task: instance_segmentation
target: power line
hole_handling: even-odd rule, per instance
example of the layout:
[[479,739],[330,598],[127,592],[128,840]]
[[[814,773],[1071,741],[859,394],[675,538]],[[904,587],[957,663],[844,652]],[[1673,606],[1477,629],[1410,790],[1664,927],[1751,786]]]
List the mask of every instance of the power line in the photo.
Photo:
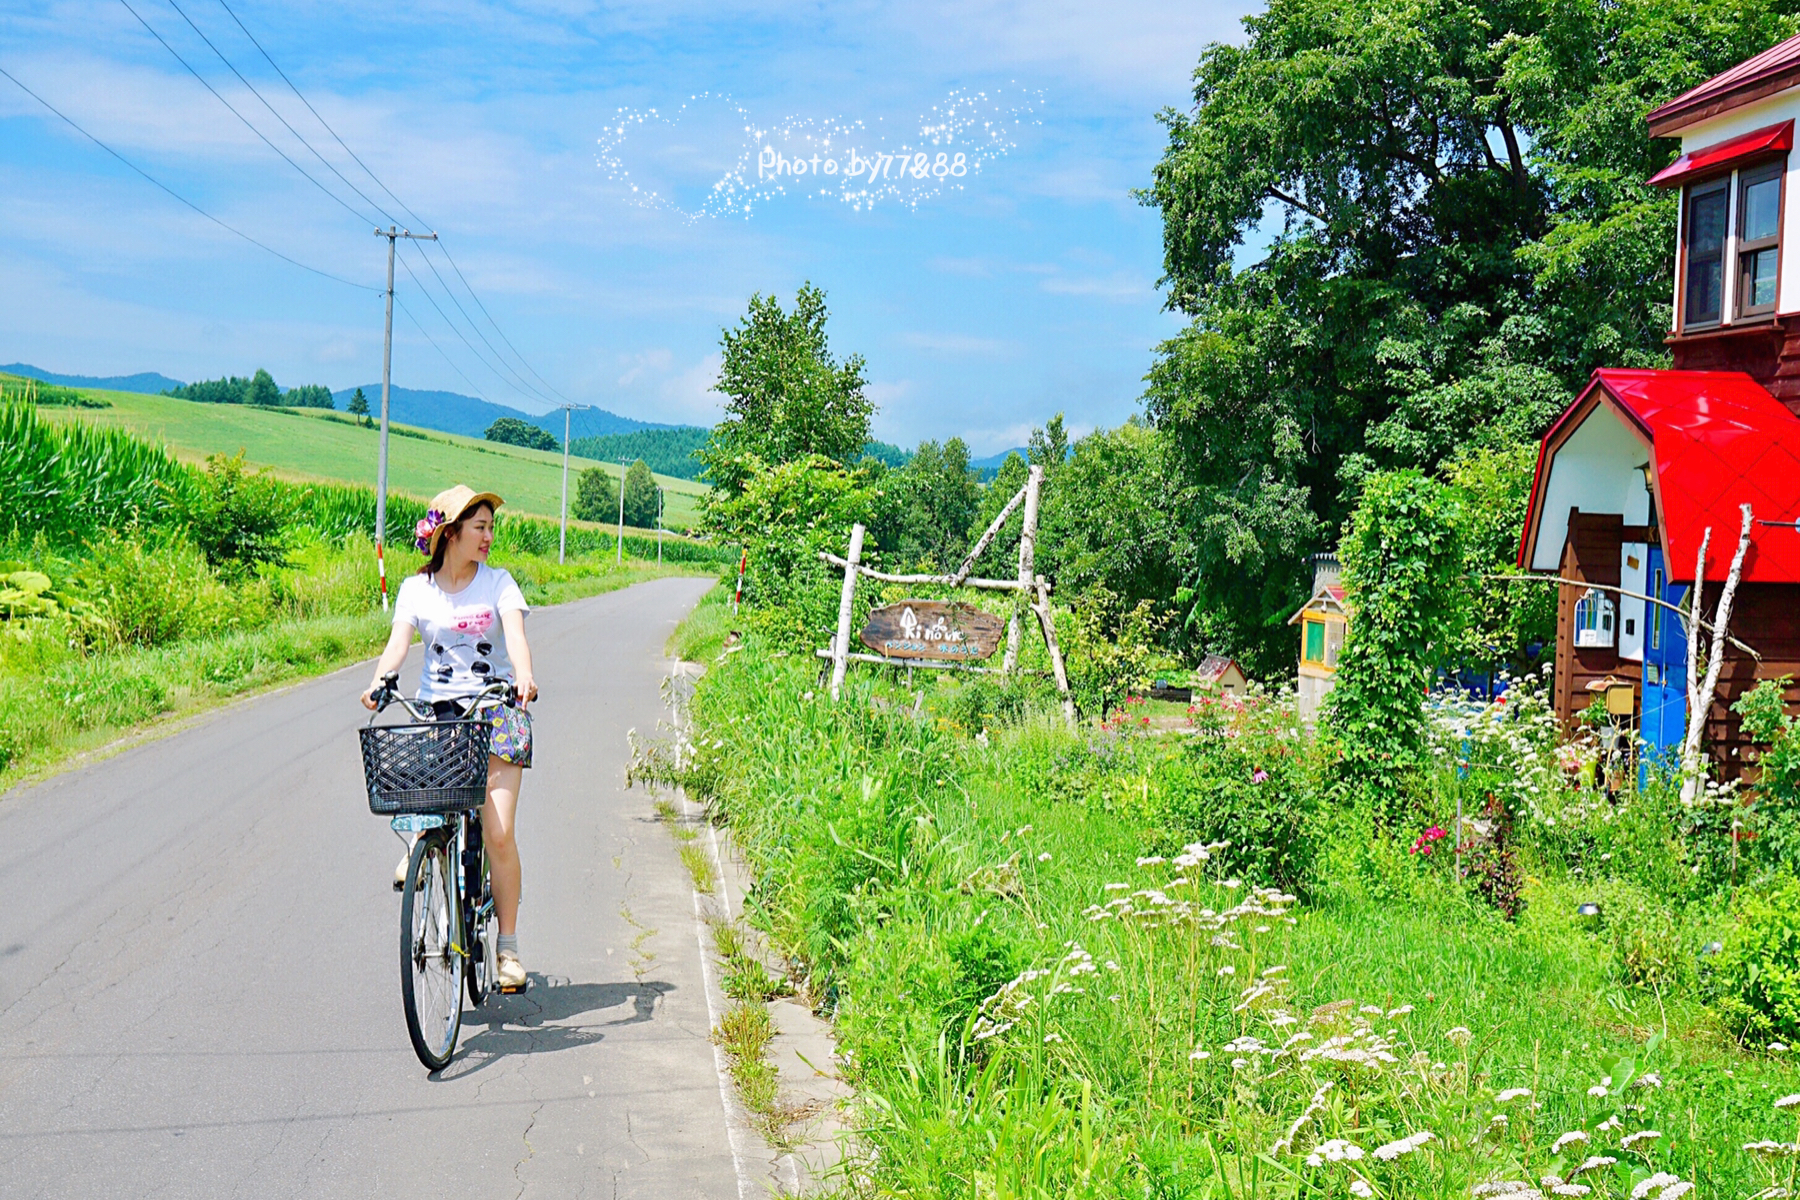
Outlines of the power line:
[[372,170],[337,133],[273,59],[225,0],[219,0],[220,4],[264,59],[333,139],[394,202],[420,225],[429,227],[431,225],[407,206]]
[[487,360],[462,331],[447,315],[404,258],[400,257],[399,262],[402,267],[419,287],[422,294],[456,335],[471,352],[504,386],[518,390],[516,386],[509,381]]
[[553,403],[549,397],[533,386],[506,362],[504,356],[493,345],[469,315],[427,254],[421,248],[420,253],[422,258],[470,327],[488,348],[521,388],[522,393],[529,392],[547,403]]
[[181,7],[175,0],[168,0],[170,5],[224,64],[282,125],[335,176],[391,223],[397,223],[396,219],[346,177],[301,134],[286,119],[238,69]]
[[472,391],[477,399],[486,400],[480,390],[443,350],[418,321],[396,294],[396,304],[445,361],[458,375]]
[[505,335],[504,332],[489,312],[441,241],[438,246],[472,298],[487,318],[489,323],[518,360],[535,378],[565,403],[573,403],[532,368],[530,364]]
[[328,197],[356,217],[358,221],[366,224],[370,221],[308,172],[277,146],[220,93],[133,8],[129,0],[118,0],[157,41],[191,74],[249,129],[285,161]]
[[[226,0],[218,0],[219,4],[228,14],[244,35],[258,51],[263,58],[333,139],[386,195],[418,223],[429,227],[431,223],[426,221],[400,198],[344,140],[278,64],[267,50],[248,28]],[[556,396],[569,403],[568,398],[541,376],[504,333],[466,277],[444,243],[440,240],[438,247],[470,296],[490,325],[518,362],[535,379]],[[440,282],[444,284],[446,292],[454,301],[454,292],[439,275]],[[497,348],[488,343],[496,355],[503,358]],[[357,189],[359,195],[374,204],[361,190]],[[471,328],[479,329],[471,319]],[[430,266],[429,254],[425,259]],[[389,215],[390,223],[396,223]]]
[[0,73],[49,111],[132,171],[192,211],[247,242],[296,267],[327,279],[361,290],[376,290],[296,260],[208,212],[157,179],[97,137],[22,82],[1,66]]

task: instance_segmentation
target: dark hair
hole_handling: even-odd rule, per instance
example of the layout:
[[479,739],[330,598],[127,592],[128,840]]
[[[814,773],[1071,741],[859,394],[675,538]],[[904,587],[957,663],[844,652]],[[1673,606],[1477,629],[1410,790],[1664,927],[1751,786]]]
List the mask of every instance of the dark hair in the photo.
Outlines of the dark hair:
[[491,518],[494,514],[494,509],[490,503],[484,500],[465,511],[457,520],[446,523],[442,526],[429,562],[418,573],[434,575],[441,570],[448,545],[451,539],[460,533],[463,522],[478,514],[482,509],[486,509]]

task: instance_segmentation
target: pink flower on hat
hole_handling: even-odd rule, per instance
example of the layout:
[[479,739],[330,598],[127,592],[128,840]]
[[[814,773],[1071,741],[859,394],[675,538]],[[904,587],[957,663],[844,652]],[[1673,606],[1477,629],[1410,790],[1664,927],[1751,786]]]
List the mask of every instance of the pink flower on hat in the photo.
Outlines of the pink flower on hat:
[[428,556],[431,552],[431,536],[445,522],[445,514],[433,508],[415,525],[415,546],[420,553]]

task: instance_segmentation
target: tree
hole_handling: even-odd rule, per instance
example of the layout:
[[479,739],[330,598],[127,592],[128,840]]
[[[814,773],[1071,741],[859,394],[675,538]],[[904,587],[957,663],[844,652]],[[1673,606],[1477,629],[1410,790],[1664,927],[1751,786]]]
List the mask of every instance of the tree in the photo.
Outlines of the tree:
[[347,413],[362,417],[367,425],[370,414],[370,407],[367,399],[362,389],[358,386],[347,404]]
[[169,390],[169,395],[199,403],[240,404],[245,402],[245,397],[251,381],[245,378],[228,376],[215,380],[194,382]]
[[577,493],[572,515],[579,519],[596,522],[614,522],[618,516],[619,493],[611,475],[601,467],[589,467],[580,472],[577,483]]
[[549,431],[521,419],[510,417],[502,417],[495,420],[485,431],[485,440],[554,452],[560,448],[560,443]]
[[[1537,6],[1490,0],[1414,4],[1391,0],[1276,0],[1245,22],[1246,44],[1208,46],[1196,70],[1193,110],[1162,113],[1170,143],[1142,200],[1162,210],[1167,303],[1193,323],[1159,348],[1145,395],[1147,415],[1172,438],[1181,490],[1171,495],[1188,531],[1189,630],[1212,625],[1249,652],[1287,638],[1282,618],[1305,596],[1305,558],[1341,526],[1370,470],[1438,466],[1470,445],[1502,447],[1537,435],[1595,365],[1665,365],[1675,197],[1642,184],[1676,149],[1647,137],[1646,110],[1795,32],[1791,0],[1581,0]],[[1238,264],[1247,234],[1279,225],[1260,262]]]
[[290,407],[328,409],[335,409],[335,403],[330,390],[322,385],[313,384],[299,386],[288,390],[282,397],[282,403]]
[[935,441],[922,442],[904,467],[885,476],[885,484],[896,514],[895,542],[881,547],[913,562],[931,562],[948,569],[956,566],[968,549],[971,523],[980,505],[981,494],[976,472],[970,469],[968,448],[960,438],[952,438],[941,447]]
[[777,465],[816,455],[847,464],[862,452],[868,437],[872,405],[865,396],[864,359],[854,354],[840,362],[830,353],[825,328],[827,317],[824,292],[808,283],[799,289],[792,312],[784,312],[777,298],[754,294],[736,330],[722,330],[723,360],[717,390],[727,395],[725,418],[714,430],[708,445],[699,452],[708,482],[725,496],[739,493],[760,464]]
[[640,528],[655,528],[658,515],[658,488],[651,470],[643,460],[639,459],[631,464],[624,477],[624,512],[626,524]]
[[244,392],[244,403],[262,406],[279,406],[282,402],[281,391],[267,370],[258,367]]

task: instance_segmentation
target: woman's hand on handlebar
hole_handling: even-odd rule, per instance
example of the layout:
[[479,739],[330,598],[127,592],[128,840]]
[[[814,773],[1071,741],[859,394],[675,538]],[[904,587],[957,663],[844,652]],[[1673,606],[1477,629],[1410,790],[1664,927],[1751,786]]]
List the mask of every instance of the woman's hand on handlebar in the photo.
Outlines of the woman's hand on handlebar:
[[521,674],[516,681],[515,686],[519,708],[526,709],[529,703],[537,698],[538,692],[534,679],[528,674]]

